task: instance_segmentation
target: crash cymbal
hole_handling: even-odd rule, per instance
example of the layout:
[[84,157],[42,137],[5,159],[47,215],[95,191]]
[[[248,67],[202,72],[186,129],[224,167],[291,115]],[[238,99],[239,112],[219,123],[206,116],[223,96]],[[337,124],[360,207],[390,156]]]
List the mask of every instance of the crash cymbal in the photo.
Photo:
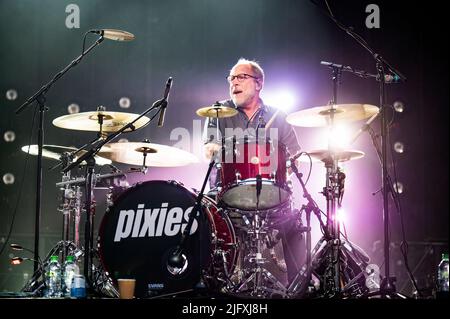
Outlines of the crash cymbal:
[[[338,160],[338,162],[342,162],[359,159],[365,156],[365,152],[354,150],[341,150],[334,152],[334,158]],[[322,149],[324,150],[315,150],[307,152],[311,158],[313,162],[317,162],[332,163],[333,159],[329,150]],[[306,154],[299,157],[299,161],[309,163],[309,158]]]
[[[55,145],[44,145],[42,151],[42,156],[49,159],[60,160],[62,153],[67,152],[73,152],[78,148]],[[26,145],[21,148],[22,152],[28,153],[28,148],[30,154],[37,156],[38,154],[38,145]],[[97,155],[95,159],[97,165],[103,165],[110,164],[113,162],[110,160]],[[78,156],[80,156],[86,152],[84,151],[80,151]],[[81,165],[85,165],[85,161],[83,161]],[[74,161],[77,159],[75,157]]]
[[222,105],[219,103],[213,104],[215,105],[199,108],[196,112],[197,115],[204,117],[219,118],[223,118],[235,116],[238,112],[235,108]]
[[378,113],[379,110],[377,106],[366,104],[337,104],[339,105],[320,106],[306,109],[296,112],[290,114],[286,117],[286,121],[291,125],[303,127],[324,127],[332,124],[331,120],[333,114],[334,124],[339,124],[362,120],[370,117]]
[[[101,127],[103,132],[115,132],[130,122],[137,118],[139,114],[126,113],[120,112],[98,111],[91,112],[85,112],[61,116],[53,120],[53,125],[62,128],[74,130],[91,131],[100,132],[99,116],[103,116],[103,123]],[[144,116],[134,123],[134,129],[127,129],[125,132],[133,131],[142,127],[148,124],[150,119]]]
[[198,158],[194,155],[186,151],[174,147],[158,144],[146,142],[120,142],[118,143],[111,143],[103,146],[98,154],[103,157],[108,158],[116,162],[139,166],[143,166],[144,162],[144,156],[145,154],[145,166],[150,167],[174,167],[187,165],[198,162]]

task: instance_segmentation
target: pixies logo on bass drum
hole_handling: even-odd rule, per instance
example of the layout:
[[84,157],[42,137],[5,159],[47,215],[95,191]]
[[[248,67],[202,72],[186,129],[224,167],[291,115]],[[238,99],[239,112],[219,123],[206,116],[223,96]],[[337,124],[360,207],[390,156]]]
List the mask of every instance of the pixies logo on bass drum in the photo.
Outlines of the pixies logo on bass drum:
[[[128,238],[151,237],[174,236],[183,232],[188,223],[189,215],[193,209],[193,205],[184,211],[181,207],[176,207],[168,208],[168,203],[164,202],[160,205],[162,207],[145,209],[145,204],[138,204],[137,210],[129,209],[120,210],[119,216],[114,238],[114,242],[119,242],[123,239]],[[190,233],[192,235],[197,230],[198,224],[196,219],[194,218]]]

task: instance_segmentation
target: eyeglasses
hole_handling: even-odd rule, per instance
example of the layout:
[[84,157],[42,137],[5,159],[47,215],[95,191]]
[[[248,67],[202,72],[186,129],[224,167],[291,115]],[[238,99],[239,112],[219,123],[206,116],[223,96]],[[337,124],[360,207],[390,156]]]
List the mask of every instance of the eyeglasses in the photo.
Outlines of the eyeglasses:
[[234,75],[230,75],[226,77],[227,80],[230,84],[236,77],[238,81],[238,82],[242,82],[246,79],[251,78],[256,79],[258,80],[259,78],[248,74],[242,73],[243,74]]

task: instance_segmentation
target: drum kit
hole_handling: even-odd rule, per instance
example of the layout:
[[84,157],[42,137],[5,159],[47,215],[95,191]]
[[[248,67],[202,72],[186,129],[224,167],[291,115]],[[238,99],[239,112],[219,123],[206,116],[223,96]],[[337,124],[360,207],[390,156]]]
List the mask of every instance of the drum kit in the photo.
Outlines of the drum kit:
[[[189,190],[179,181],[152,180],[139,182],[129,187],[126,175],[138,172],[147,173],[147,167],[173,167],[186,166],[199,161],[195,155],[175,147],[153,143],[149,141],[108,143],[95,154],[95,164],[112,168],[109,174],[96,174],[92,177],[94,188],[108,188],[106,211],[100,223],[95,248],[94,231],[95,199],[85,196],[87,177],[72,177],[69,169],[56,185],[61,191],[61,202],[58,210],[63,214],[63,238],[52,250],[51,254],[74,255],[79,262],[88,252],[92,259],[88,282],[93,291],[108,297],[117,297],[117,278],[131,276],[137,279],[136,297],[156,298],[174,296],[204,288],[209,292],[242,297],[271,298],[306,298],[314,291],[315,295],[356,297],[365,294],[365,271],[369,258],[362,250],[341,234],[336,217],[336,210],[342,199],[345,175],[339,168],[340,163],[365,157],[363,152],[354,150],[319,149],[300,153],[290,158],[283,144],[278,145],[268,138],[222,138],[220,147],[211,160],[201,191]],[[378,111],[377,107],[361,104],[347,104],[316,107],[292,113],[285,119],[290,125],[302,127],[324,127],[361,120],[374,116]],[[53,124],[59,128],[97,132],[99,140],[138,117],[134,114],[101,110],[67,115],[54,119]],[[274,249],[281,237],[279,225],[286,222],[301,225],[295,230],[306,235],[306,260],[290,283],[276,272],[286,273],[286,268]],[[326,182],[323,193],[327,201],[327,212],[323,213],[306,190],[295,163],[307,161],[324,163],[326,170]],[[86,152],[80,148],[44,144],[42,157],[57,160],[65,167]],[[293,208],[292,191],[287,172],[288,167],[292,169],[303,186],[303,195],[309,202],[299,210]],[[198,115],[204,117],[230,117],[236,115],[236,109],[217,104],[196,110]],[[213,166],[220,172],[221,181],[215,198],[204,194],[206,182]],[[319,219],[324,236],[311,250],[311,212]],[[90,232],[83,235],[92,237],[87,247],[82,245],[80,227],[81,221],[86,212],[86,207],[90,207]],[[149,119],[144,117],[137,120],[129,131],[136,130],[148,124]],[[29,145],[22,148],[24,152],[37,156],[37,145]],[[126,173],[119,170],[112,163],[126,164],[132,166]],[[326,215],[326,223],[322,223],[321,214]],[[302,216],[306,216],[306,228],[302,222]],[[90,199],[90,206],[82,204]]]

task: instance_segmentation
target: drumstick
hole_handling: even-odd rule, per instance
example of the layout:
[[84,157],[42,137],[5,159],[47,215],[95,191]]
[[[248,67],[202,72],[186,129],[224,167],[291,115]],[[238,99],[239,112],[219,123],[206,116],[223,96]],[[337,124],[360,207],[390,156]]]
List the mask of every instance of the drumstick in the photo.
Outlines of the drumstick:
[[279,114],[280,110],[279,108],[272,116],[268,122],[267,123],[265,127],[265,129],[271,128],[270,127],[272,124],[277,115]]

